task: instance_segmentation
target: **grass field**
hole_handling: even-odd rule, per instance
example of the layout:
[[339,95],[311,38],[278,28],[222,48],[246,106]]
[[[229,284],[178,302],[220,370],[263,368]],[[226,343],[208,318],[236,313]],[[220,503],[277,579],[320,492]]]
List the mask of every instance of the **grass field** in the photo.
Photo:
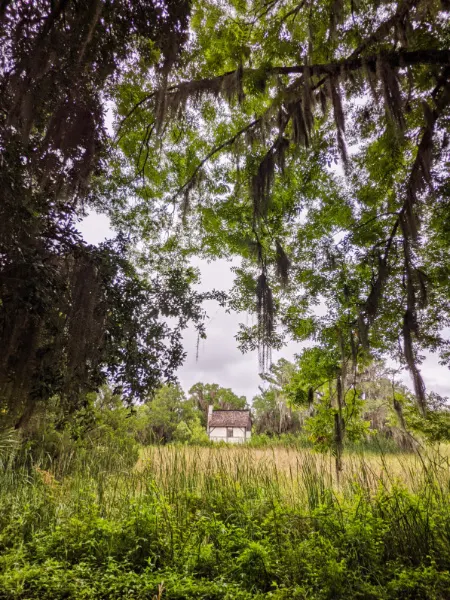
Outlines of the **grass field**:
[[418,454],[347,454],[343,472],[337,482],[333,457],[316,454],[308,450],[229,448],[150,447],[143,449],[136,465],[127,455],[108,463],[109,451],[104,447],[64,473],[60,457],[50,470],[25,461],[20,467],[5,463],[0,478],[0,599],[183,599],[302,599],[307,600],[362,599],[450,599],[450,474],[448,449],[422,451]]
[[338,482],[336,474],[334,457],[330,454],[325,455],[308,450],[277,447],[261,449],[242,447],[201,448],[161,446],[143,448],[135,470],[139,472],[148,472],[169,494],[171,489],[187,486],[197,489],[202,488],[210,478],[216,475],[229,477],[240,485],[253,483],[271,485],[275,484],[287,502],[291,496],[296,503],[302,500],[309,481],[320,481],[327,487],[341,492],[358,484],[374,492],[381,485],[387,489],[396,484],[403,485],[412,492],[422,486],[428,470],[444,472],[449,468],[450,449],[447,445],[434,450],[423,448],[417,453],[347,453]]

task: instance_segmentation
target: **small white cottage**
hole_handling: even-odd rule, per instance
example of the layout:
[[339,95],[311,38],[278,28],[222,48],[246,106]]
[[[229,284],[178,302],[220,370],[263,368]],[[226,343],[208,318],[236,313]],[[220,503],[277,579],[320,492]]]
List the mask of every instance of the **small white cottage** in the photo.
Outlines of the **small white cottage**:
[[208,408],[207,432],[210,440],[216,442],[243,443],[251,438],[251,428],[252,424],[249,410],[213,410],[211,404]]

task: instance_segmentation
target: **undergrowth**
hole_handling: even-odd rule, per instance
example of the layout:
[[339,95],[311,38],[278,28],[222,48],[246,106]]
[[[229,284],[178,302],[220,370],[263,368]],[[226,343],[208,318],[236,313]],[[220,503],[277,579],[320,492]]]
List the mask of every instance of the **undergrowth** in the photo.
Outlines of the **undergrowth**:
[[116,453],[108,466],[106,449],[102,447],[99,461],[94,452],[75,468],[65,472],[62,455],[49,470],[22,457],[21,464],[4,458],[0,481],[0,600],[119,599],[165,599],[244,600],[270,598],[275,600],[404,599],[444,600],[450,598],[450,480],[448,459],[436,453],[412,457],[396,457],[397,468],[391,457],[381,457],[377,464],[362,456],[347,456],[346,469],[337,483],[329,458],[318,458],[308,450],[292,452],[286,463],[274,452],[256,456],[259,450],[241,447],[231,451],[189,448],[151,449],[137,468],[131,469],[127,455],[120,464]]

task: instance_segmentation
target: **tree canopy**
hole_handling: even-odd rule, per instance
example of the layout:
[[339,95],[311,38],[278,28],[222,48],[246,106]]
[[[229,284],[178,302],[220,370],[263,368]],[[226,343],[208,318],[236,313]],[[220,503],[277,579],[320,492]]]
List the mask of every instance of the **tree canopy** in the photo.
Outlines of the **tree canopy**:
[[[450,355],[444,329],[450,324],[449,220],[450,24],[448,3],[435,0],[374,1],[312,0],[136,1],[0,1],[0,194],[0,338],[5,351],[0,367],[0,405],[18,427],[38,403],[57,393],[69,405],[107,380],[122,387],[130,401],[141,397],[169,378],[182,360],[181,331],[192,319],[203,336],[201,296],[191,289],[197,276],[187,263],[193,254],[206,258],[238,256],[242,259],[229,300],[230,309],[254,311],[257,325],[241,328],[237,340],[243,350],[259,347],[263,370],[270,364],[270,349],[281,346],[286,336],[315,343],[316,349],[302,359],[311,361],[311,370],[333,382],[338,404],[334,427],[336,440],[344,430],[345,404],[362,371],[375,359],[390,356],[410,370],[419,411],[426,413],[426,392],[420,369],[423,350],[437,351],[445,365]],[[92,206],[108,213],[118,234],[117,240],[98,248],[87,246],[76,232],[76,223]],[[105,108],[114,108],[114,140],[110,139],[105,127]],[[166,317],[175,317],[178,323],[172,330]]]
[[203,425],[207,425],[207,419],[208,407],[211,406],[215,409],[224,410],[243,409],[247,408],[247,400],[245,396],[238,396],[229,388],[224,388],[216,384],[204,384],[199,382],[190,388],[189,393],[190,399],[201,412]]
[[371,358],[392,355],[410,370],[419,407],[426,413],[425,388],[419,367],[423,348],[439,352],[444,363],[448,360],[448,343],[443,333],[449,322],[448,152],[450,87],[448,6],[437,1],[362,2],[239,1],[193,4],[190,42],[179,68],[173,69],[162,89],[148,64],[122,79],[118,87],[116,128],[121,152],[116,173],[132,170],[140,175],[132,182],[133,204],[121,203],[115,214],[122,225],[145,233],[151,203],[164,206],[171,233],[166,246],[211,257],[237,255],[243,257],[231,306],[257,312],[257,326],[241,330],[239,341],[244,349],[260,347],[264,365],[271,347],[281,345],[280,325],[297,340],[314,340],[329,356],[332,376],[345,390],[352,385],[352,373]]
[[83,404],[87,392],[95,390],[106,380],[120,388],[129,401],[141,398],[169,379],[184,358],[180,331],[193,319],[202,335],[202,297],[191,289],[196,277],[194,271],[178,261],[154,262],[144,271],[132,255],[129,240],[125,235],[95,248],[84,243],[76,229],[77,223],[97,201],[97,184],[107,176],[110,144],[105,128],[105,103],[119,77],[141,59],[152,65],[162,81],[175,64],[186,41],[189,3],[179,0],[156,3],[145,1],[67,0],[30,2],[16,0],[0,2],[0,260],[0,339],[3,350],[0,365],[0,406],[4,424],[25,427],[36,407],[56,394],[69,412]]

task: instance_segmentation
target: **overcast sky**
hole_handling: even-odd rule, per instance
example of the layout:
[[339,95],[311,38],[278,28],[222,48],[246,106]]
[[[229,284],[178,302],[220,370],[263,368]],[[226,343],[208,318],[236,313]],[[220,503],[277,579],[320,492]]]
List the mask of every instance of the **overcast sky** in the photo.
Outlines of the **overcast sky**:
[[[197,336],[195,330],[187,329],[184,339],[187,356],[185,363],[177,372],[181,384],[186,392],[195,382],[214,383],[230,388],[239,395],[245,395],[249,401],[258,393],[258,387],[260,383],[257,352],[242,354],[237,348],[235,337],[241,322],[250,324],[252,317],[245,314],[227,313],[213,301],[208,301],[205,305],[208,316],[206,326],[207,340],[201,340],[197,360]],[[228,291],[232,284],[234,276],[231,270],[232,263],[224,260],[220,260],[209,263],[197,260],[194,265],[200,268],[202,276],[201,290],[218,289]],[[421,369],[428,391],[433,390],[444,396],[450,396],[450,376],[448,368],[439,365],[438,358],[431,355],[426,358]],[[78,225],[87,243],[97,244],[113,234],[109,226],[108,218],[104,215],[92,213]],[[275,361],[282,357],[292,361],[295,355],[304,346],[291,342],[282,351],[273,353],[272,359]],[[409,376],[405,373],[403,380],[410,386]]]

